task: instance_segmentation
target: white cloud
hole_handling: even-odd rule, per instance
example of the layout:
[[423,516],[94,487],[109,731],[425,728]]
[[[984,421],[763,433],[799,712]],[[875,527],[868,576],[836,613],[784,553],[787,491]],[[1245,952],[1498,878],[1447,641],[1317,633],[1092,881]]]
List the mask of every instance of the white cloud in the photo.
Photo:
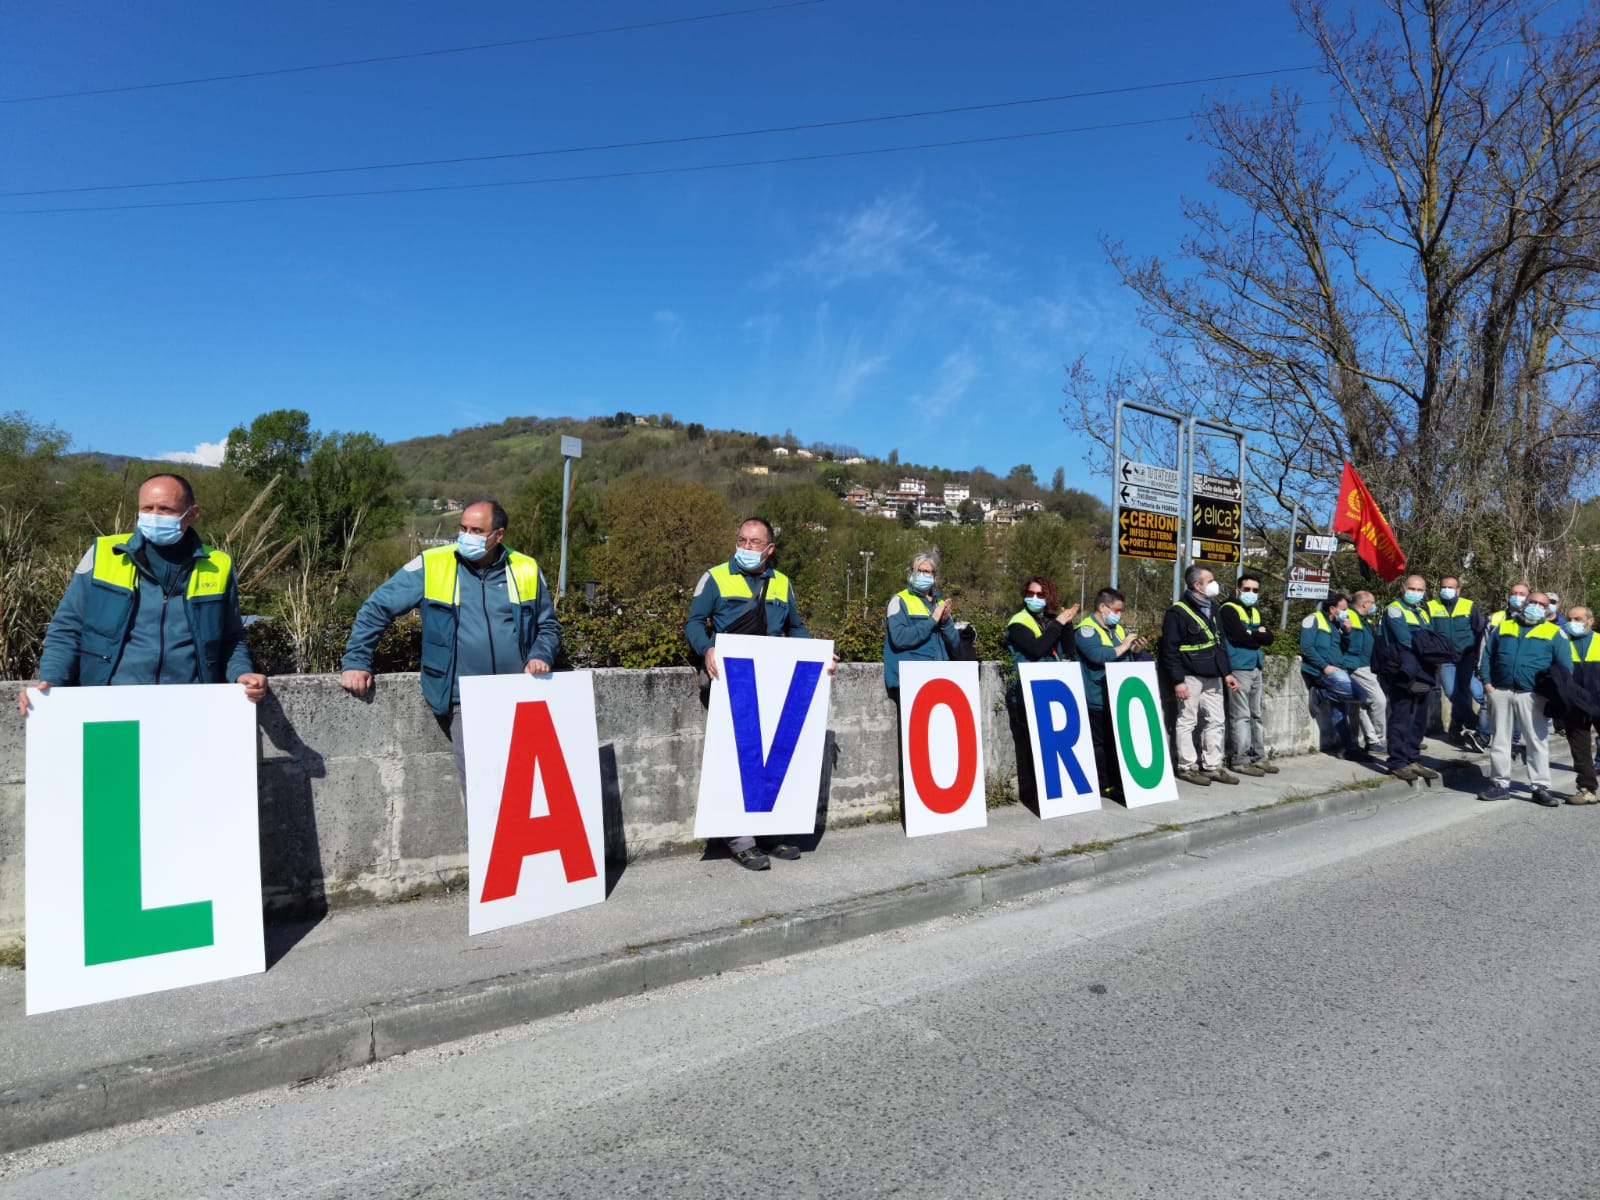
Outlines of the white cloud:
[[661,339],[665,345],[672,346],[679,342],[683,327],[683,319],[680,313],[669,309],[656,310],[652,318],[660,333]]
[[947,355],[941,363],[936,374],[933,390],[928,394],[913,398],[913,405],[922,408],[931,415],[943,415],[964,398],[980,374],[979,359],[968,348],[961,348]]
[[163,451],[154,457],[160,461],[216,467],[222,464],[226,447],[226,438],[221,441],[212,443],[200,443],[191,451]]

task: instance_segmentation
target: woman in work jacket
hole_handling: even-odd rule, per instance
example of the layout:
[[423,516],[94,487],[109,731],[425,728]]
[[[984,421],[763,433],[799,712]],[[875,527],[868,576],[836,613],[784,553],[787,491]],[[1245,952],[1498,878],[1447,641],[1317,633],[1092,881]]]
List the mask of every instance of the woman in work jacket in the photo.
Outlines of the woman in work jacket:
[[1058,589],[1049,577],[1033,576],[1021,586],[1023,608],[1011,617],[1007,629],[1007,641],[1014,663],[1058,661],[1071,657],[1072,649],[1070,640],[1062,642],[1078,614],[1079,606],[1075,603],[1062,610]]
[[946,661],[952,660],[960,639],[953,622],[950,600],[940,597],[937,587],[939,551],[935,548],[913,554],[907,576],[907,586],[890,599],[887,607],[883,660],[886,690],[898,702],[899,696],[899,664],[905,660]]

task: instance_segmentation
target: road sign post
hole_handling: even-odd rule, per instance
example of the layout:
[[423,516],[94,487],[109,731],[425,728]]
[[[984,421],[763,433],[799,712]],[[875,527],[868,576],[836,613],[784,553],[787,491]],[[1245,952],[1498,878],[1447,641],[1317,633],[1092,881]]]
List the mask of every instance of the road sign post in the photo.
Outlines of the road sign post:
[[[1233,426],[1192,417],[1188,421],[1188,490],[1183,510],[1187,520],[1184,541],[1191,561],[1238,564],[1242,559],[1243,502],[1245,454],[1245,433]],[[1237,449],[1237,469],[1234,477],[1210,475],[1196,470],[1196,429],[1206,429],[1233,439]]]
[[[1183,417],[1169,410],[1120,399],[1115,406],[1112,457],[1112,528],[1109,586],[1118,587],[1122,556],[1173,562],[1173,598],[1179,594],[1179,528],[1182,513]],[[1123,425],[1125,409],[1173,422],[1177,436],[1177,465],[1170,467],[1123,458]]]

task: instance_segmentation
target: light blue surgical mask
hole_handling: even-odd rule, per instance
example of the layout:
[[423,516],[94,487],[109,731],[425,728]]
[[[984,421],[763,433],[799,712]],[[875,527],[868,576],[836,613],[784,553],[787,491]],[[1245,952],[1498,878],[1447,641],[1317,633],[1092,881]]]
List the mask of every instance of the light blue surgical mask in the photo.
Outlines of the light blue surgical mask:
[[1545,606],[1531,602],[1525,604],[1521,611],[1521,616],[1525,623],[1534,624],[1542,622],[1547,615]]
[[1444,587],[1440,589],[1440,598],[1444,601],[1452,601],[1457,597],[1458,593],[1455,588]]
[[1254,592],[1239,592],[1238,597],[1240,603],[1247,607],[1252,607],[1257,604],[1259,597],[1258,593]]
[[1580,638],[1588,632],[1588,628],[1585,622],[1577,620],[1569,620],[1566,624],[1566,630],[1569,636],[1573,638]]
[[1046,603],[1043,597],[1031,597],[1024,597],[1024,604],[1027,610],[1032,613],[1037,614],[1043,611]]
[[742,571],[751,572],[761,567],[763,560],[763,552],[743,547],[739,547],[735,553],[735,561]]
[[917,572],[909,575],[909,584],[913,591],[924,593],[931,591],[934,585],[934,574],[923,572]]
[[1518,594],[1511,594],[1508,598],[1508,607],[1513,610],[1521,609],[1526,601],[1526,597]]
[[475,562],[483,558],[487,552],[487,536],[462,532],[458,534],[457,551],[464,559]]
[[1110,611],[1105,614],[1103,623],[1109,627],[1115,627],[1119,625],[1121,620],[1122,614],[1115,611]]
[[1403,592],[1404,602],[1408,605],[1414,606],[1418,605],[1423,601],[1425,594],[1423,591],[1408,589]]
[[137,521],[138,530],[145,540],[157,546],[169,546],[178,542],[184,536],[180,516],[150,513],[139,513]]

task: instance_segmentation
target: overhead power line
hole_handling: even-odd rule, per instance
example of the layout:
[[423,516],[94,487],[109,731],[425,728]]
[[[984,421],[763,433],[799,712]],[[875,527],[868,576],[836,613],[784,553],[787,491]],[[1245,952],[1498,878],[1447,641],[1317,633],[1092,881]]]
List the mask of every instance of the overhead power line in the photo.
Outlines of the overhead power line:
[[109,95],[335,70],[353,67],[448,56],[697,23],[824,4],[832,0],[785,0],[779,3],[537,36],[404,53],[144,83],[0,98],[0,104],[20,104]]
[[[391,188],[177,201],[4,210],[0,216],[127,211],[249,205],[279,202],[469,191],[686,174],[876,156],[966,146],[1022,141],[1082,133],[1160,125],[1192,120],[1192,113],[1174,116],[882,147],[723,162],[484,182],[412,186]],[[1301,107],[1320,107],[1332,101],[1305,102]]]
[[460,165],[696,143],[830,129],[997,110],[1182,87],[1315,70],[1316,66],[1306,65],[1166,81],[1045,96],[779,126],[577,146],[310,169],[0,192],[0,198],[13,198],[260,181],[415,168]]

